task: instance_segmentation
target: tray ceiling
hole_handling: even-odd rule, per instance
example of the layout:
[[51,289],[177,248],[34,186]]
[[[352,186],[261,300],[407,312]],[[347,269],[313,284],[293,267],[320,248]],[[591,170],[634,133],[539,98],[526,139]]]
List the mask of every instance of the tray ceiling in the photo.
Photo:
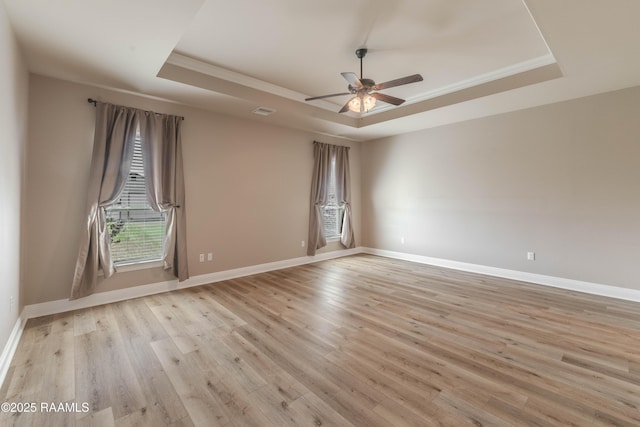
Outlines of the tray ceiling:
[[[370,139],[640,84],[640,63],[636,42],[640,33],[631,17],[640,14],[640,2],[619,0],[620,7],[612,8],[610,1],[596,0],[586,5],[579,0],[552,2],[541,0],[367,0],[310,2],[295,0],[181,0],[95,1],[4,0],[9,18],[33,73],[161,98],[221,113],[352,139]],[[425,81],[382,91],[387,94],[408,100],[400,108],[380,103],[367,114],[336,113],[350,97],[346,96],[305,103],[305,97],[345,91],[347,85],[340,73],[348,70],[359,74],[359,62],[353,51],[361,46],[370,49],[364,60],[364,77],[380,82],[420,72]],[[277,110],[271,116],[257,116],[251,113],[259,106]]]

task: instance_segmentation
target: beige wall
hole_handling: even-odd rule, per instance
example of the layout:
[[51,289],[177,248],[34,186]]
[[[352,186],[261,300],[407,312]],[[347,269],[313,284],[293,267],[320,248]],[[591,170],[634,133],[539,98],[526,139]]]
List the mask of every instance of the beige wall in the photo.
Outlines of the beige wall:
[[[6,15],[3,2],[0,2],[0,61],[2,65],[0,73],[0,246],[0,340],[0,354],[15,324],[22,305],[20,297],[20,227],[21,194],[24,169],[24,149],[27,139],[28,73]],[[11,312],[9,302],[12,296],[15,300],[15,304]]]
[[[640,87],[616,92],[447,126],[365,143],[350,143],[356,243],[371,247],[638,289],[634,268],[640,247],[640,101]],[[30,80],[26,208],[23,218],[26,252],[23,291],[25,305],[67,298],[75,261],[79,227],[83,216],[95,110],[86,101],[87,97],[185,116],[184,143],[187,191],[189,261],[192,276],[304,256],[300,241],[306,240],[313,139],[334,143],[346,142],[312,134],[219,115],[179,105],[33,75]],[[99,285],[100,292],[173,279],[160,269],[121,273]],[[214,252],[214,262],[198,263],[198,253]],[[536,262],[525,261],[528,250],[536,251]],[[339,248],[335,243],[326,250]]]
[[[639,289],[638,263],[640,246],[640,87],[625,90],[363,143],[362,149],[363,175],[363,244],[370,247],[630,288]],[[537,260],[526,261],[526,251],[536,251]]]
[[[26,305],[68,298],[77,252],[77,244],[85,207],[86,182],[89,172],[95,109],[86,100],[90,97],[110,102],[184,116],[183,137],[187,206],[189,263],[191,276],[305,256],[307,251],[300,243],[307,240],[309,196],[313,156],[312,143],[313,139],[351,146],[351,163],[356,241],[360,243],[360,144],[245,120],[241,120],[179,105],[33,75],[30,87],[27,199],[28,210],[25,215],[28,268],[25,275],[24,292]],[[98,285],[100,291],[110,290],[173,279],[159,268],[118,274]],[[214,252],[214,262],[198,263],[198,253]],[[340,245],[332,244],[324,250],[337,250]]]

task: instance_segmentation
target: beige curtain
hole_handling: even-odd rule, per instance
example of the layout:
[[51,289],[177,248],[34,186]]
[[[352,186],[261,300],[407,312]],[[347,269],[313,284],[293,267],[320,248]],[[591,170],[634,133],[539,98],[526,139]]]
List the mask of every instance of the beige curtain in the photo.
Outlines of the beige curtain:
[[311,199],[307,253],[310,256],[315,255],[317,249],[326,246],[326,238],[324,237],[321,207],[327,203],[327,183],[331,161],[330,154],[330,145],[315,141],[314,144],[314,166],[312,178],[311,193]]
[[341,236],[340,242],[347,248],[355,248],[355,239],[352,224],[351,202],[350,179],[349,156],[349,147],[343,146],[335,146],[335,169],[337,202],[343,209],[343,218]]
[[163,115],[141,110],[97,102],[94,144],[89,182],[86,222],[82,232],[70,299],[75,299],[92,294],[96,287],[98,271],[102,269],[105,278],[111,277],[115,272],[110,249],[110,238],[106,223],[105,209],[117,200],[123,189],[130,171],[136,134],[139,128],[142,143],[147,191],[153,209],[167,213],[166,235],[163,249],[164,267],[171,269],[181,282],[189,277],[187,259],[186,238],[185,195],[180,131],[182,122],[182,117]]
[[307,254],[311,256],[315,255],[317,250],[327,245],[324,234],[321,207],[327,203],[327,192],[331,163],[335,159],[336,194],[338,203],[344,210],[341,238],[341,243],[348,248],[356,247],[352,223],[350,199],[349,147],[326,144],[314,141],[314,166],[312,178],[308,243]]
[[166,231],[163,251],[164,269],[171,269],[180,282],[189,278],[187,255],[184,178],[181,139],[181,131],[182,117],[147,113],[141,118],[140,127],[147,192],[154,210],[167,213]]
[[110,250],[110,237],[107,227],[104,208],[114,203],[122,191],[130,170],[139,117],[139,111],[134,109],[98,102],[96,106],[96,119],[93,150],[89,180],[88,199],[84,226],[81,235],[78,256],[72,286],[70,299],[76,299],[93,293],[97,282],[98,269],[103,269],[105,279],[115,272]]

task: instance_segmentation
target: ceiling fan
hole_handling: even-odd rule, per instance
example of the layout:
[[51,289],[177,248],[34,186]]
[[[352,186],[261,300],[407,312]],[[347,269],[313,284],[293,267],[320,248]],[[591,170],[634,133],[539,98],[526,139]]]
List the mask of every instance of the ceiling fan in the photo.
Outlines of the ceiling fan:
[[356,112],[367,112],[375,106],[377,100],[397,106],[405,102],[405,100],[378,92],[372,92],[380,90],[407,84],[424,80],[420,74],[416,74],[378,84],[372,80],[363,78],[362,71],[362,60],[369,51],[365,48],[356,49],[356,55],[360,60],[360,78],[357,77],[355,73],[349,72],[342,72],[341,74],[349,84],[347,92],[326,95],[307,98],[304,101],[309,101],[344,95],[356,95],[341,108],[339,113],[343,113],[349,110]]

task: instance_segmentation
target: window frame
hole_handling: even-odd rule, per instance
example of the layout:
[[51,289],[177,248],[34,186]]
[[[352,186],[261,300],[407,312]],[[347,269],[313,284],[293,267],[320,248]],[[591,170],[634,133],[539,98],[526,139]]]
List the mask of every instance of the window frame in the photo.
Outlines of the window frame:
[[[132,256],[131,252],[127,252],[128,258],[116,259],[115,255],[118,251],[113,251],[114,239],[120,232],[110,236],[110,243],[113,262],[119,271],[131,271],[135,270],[159,267],[164,264],[163,257],[163,245],[166,238],[166,213],[154,211],[151,207],[144,180],[144,160],[142,156],[142,142],[139,131],[135,138],[132,164],[125,187],[115,203],[109,206],[104,208],[106,220],[117,215],[121,218],[121,213],[126,211],[128,217],[132,212],[136,212],[139,216],[152,215],[150,216],[159,215],[163,218],[157,221],[162,225],[161,237],[157,237],[160,241],[160,248],[158,253],[149,254],[149,256],[136,258]],[[139,207],[131,208],[131,204],[124,209],[122,207],[121,199],[128,196],[133,203],[140,202],[144,200],[146,204],[143,208]],[[145,224],[156,221],[144,218],[141,220],[129,219],[125,221],[125,225],[131,223],[139,222]],[[142,183],[131,182],[133,175],[142,176]],[[136,194],[132,192],[125,194],[128,186],[129,191],[133,190],[137,190]],[[135,197],[132,201],[130,197],[132,193]],[[137,187],[142,185],[143,192]],[[144,199],[139,198],[141,194],[144,194]],[[155,244],[159,243],[154,238]]]
[[[337,181],[336,178],[336,159],[334,154],[330,160],[329,173],[327,177],[326,187],[327,191],[327,203],[320,206],[323,235],[327,241],[335,241],[341,238],[344,220],[344,206],[338,205],[336,194]],[[336,211],[336,227],[333,231],[337,234],[328,234],[325,220],[330,214],[326,212],[330,209]]]

